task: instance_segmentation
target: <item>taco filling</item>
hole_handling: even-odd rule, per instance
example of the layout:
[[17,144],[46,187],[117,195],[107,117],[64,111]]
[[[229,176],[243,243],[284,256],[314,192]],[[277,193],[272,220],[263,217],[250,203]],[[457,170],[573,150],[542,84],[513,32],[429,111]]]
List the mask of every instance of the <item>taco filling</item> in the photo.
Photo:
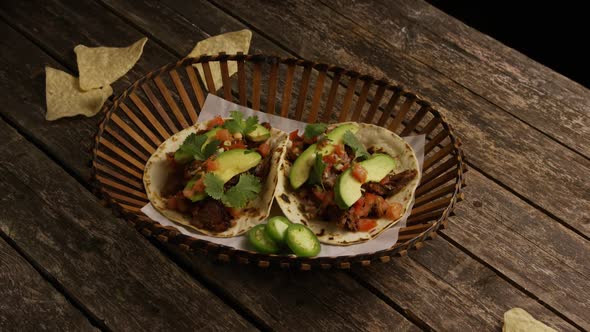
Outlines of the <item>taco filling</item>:
[[269,123],[258,123],[258,117],[243,118],[241,112],[231,112],[231,119],[214,118],[199,130],[188,135],[177,149],[166,153],[167,176],[158,194],[165,200],[165,209],[189,216],[188,222],[195,228],[213,233],[225,232],[236,224],[237,220],[251,201],[259,199],[271,165],[271,127]]
[[288,189],[299,200],[299,210],[306,216],[310,216],[307,220],[318,219],[336,225],[339,230],[351,232],[370,232],[378,225],[378,221],[385,219],[393,221],[398,220],[404,212],[404,206],[401,202],[389,199],[397,194],[419,176],[417,168],[402,169],[399,159],[385,152],[378,146],[365,146],[356,134],[360,128],[358,124],[346,123],[329,130],[325,124],[309,124],[301,136],[296,130],[289,135],[290,141],[287,146],[286,161],[291,165],[288,175]]

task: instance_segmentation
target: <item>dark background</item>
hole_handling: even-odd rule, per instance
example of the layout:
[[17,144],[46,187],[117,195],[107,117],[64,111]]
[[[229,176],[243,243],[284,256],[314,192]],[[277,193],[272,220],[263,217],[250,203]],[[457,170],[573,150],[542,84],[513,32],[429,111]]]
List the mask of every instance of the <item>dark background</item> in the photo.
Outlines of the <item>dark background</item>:
[[590,53],[588,49],[590,45],[590,10],[586,9],[590,3],[582,1],[478,1],[426,0],[431,4],[468,25],[498,40],[508,46],[517,50],[538,62],[585,86],[590,88]]

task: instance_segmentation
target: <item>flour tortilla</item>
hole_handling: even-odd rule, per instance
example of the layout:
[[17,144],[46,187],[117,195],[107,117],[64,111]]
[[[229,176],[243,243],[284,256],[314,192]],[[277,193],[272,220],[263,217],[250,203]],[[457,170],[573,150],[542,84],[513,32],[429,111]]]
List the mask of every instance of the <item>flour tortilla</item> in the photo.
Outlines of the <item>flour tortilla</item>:
[[147,39],[144,37],[128,47],[119,48],[113,47],[88,47],[83,45],[79,45],[74,48],[77,58],[77,62],[80,78],[80,88],[83,90],[89,90],[109,85],[124,75],[133,67],[140,57]]
[[[245,29],[239,31],[231,32],[211,37],[197,43],[193,50],[186,56],[190,58],[196,58],[202,55],[216,55],[223,51],[227,54],[235,54],[239,52],[247,54],[249,49],[252,36],[252,31]],[[209,62],[210,67],[214,84],[216,89],[220,89],[223,84],[219,62]],[[228,62],[228,69],[230,77],[237,72],[237,64],[234,62]],[[203,82],[206,82],[204,72],[201,64],[194,64],[193,66],[197,69]]]
[[148,198],[153,206],[163,215],[169,219],[184,226],[190,227],[204,234],[216,237],[233,237],[244,233],[251,228],[265,220],[269,213],[273,201],[275,189],[278,177],[277,166],[285,151],[287,134],[279,130],[273,128],[269,140],[271,147],[271,165],[267,178],[263,180],[261,193],[258,198],[252,201],[243,209],[240,217],[234,219],[236,225],[223,232],[217,233],[196,227],[190,223],[192,216],[165,208],[167,199],[161,196],[161,188],[163,188],[169,173],[169,168],[166,161],[166,153],[175,152],[182,144],[186,137],[201,130],[206,129],[206,124],[202,123],[185,129],[172,136],[163,143],[150,158],[145,167],[143,180]]
[[70,117],[78,115],[83,115],[87,117],[93,116],[100,111],[104,103],[113,92],[112,88],[108,85],[102,88],[89,91],[82,91],[79,87],[79,79],[63,71],[48,67],[45,68],[46,76],[46,101],[47,111],[45,116],[46,120],[51,121],[64,117]]
[[[339,228],[334,222],[322,221],[315,215],[305,212],[301,202],[290,185],[288,174],[293,164],[284,156],[280,165],[279,178],[275,195],[279,206],[287,218],[292,222],[306,225],[317,235],[320,242],[333,245],[350,245],[367,241],[374,238],[387,229],[391,227],[401,219],[392,220],[384,218],[377,219],[377,226],[368,232],[354,232]],[[399,162],[393,172],[397,173],[407,170],[416,170],[419,174],[399,192],[385,199],[389,202],[399,202],[403,205],[402,217],[413,200],[415,191],[420,181],[420,170],[418,161],[412,148],[400,137],[394,133],[382,127],[370,124],[358,123],[360,130],[355,134],[368,150],[371,146],[381,153],[388,154]],[[329,130],[343,124],[344,123],[330,125]]]

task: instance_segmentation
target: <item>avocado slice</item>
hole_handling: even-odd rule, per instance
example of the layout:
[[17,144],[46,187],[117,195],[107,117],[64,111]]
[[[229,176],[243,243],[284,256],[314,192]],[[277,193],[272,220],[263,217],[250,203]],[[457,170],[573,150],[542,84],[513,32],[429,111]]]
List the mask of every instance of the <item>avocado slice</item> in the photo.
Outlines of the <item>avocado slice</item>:
[[[238,174],[245,172],[259,164],[262,158],[260,154],[251,150],[243,149],[232,149],[222,153],[215,159],[218,165],[217,169],[211,172],[225,183]],[[201,200],[208,196],[206,193],[198,193],[189,198],[191,201],[196,202]],[[185,188],[191,188],[197,178],[192,178],[187,184]]]
[[264,141],[270,137],[270,131],[266,128],[260,124],[256,124],[256,126],[254,130],[246,135],[246,137],[250,140],[254,142],[260,142]]
[[233,149],[221,153],[216,159],[218,165],[217,169],[211,172],[218,177],[225,183],[235,176],[248,170],[258,165],[262,159],[261,155],[255,151],[244,149]]
[[[190,197],[189,198],[192,202],[196,202],[199,201],[203,199],[207,196],[207,194],[203,192],[199,192],[194,194]],[[185,190],[188,190],[192,188],[194,184],[198,179],[198,177],[193,177],[185,186]]]
[[[355,203],[362,196],[361,187],[362,185],[352,174],[351,168],[349,168],[338,177],[334,190],[336,204],[342,209],[347,209]],[[366,182],[379,182],[396,167],[396,160],[385,154],[374,154],[368,159],[359,163],[367,172],[367,178]]]
[[350,124],[345,124],[337,127],[327,134],[327,138],[332,142],[330,144],[326,144],[323,148],[318,151],[323,156],[331,154],[334,150],[336,145],[342,144],[344,134],[348,131],[351,131],[354,135],[359,129],[358,125],[353,123],[348,123]]
[[333,129],[327,136],[331,143],[327,144],[318,151],[317,151],[317,145],[315,144],[310,145],[295,161],[289,173],[289,178],[291,185],[294,189],[297,189],[307,181],[310,175],[311,169],[315,160],[316,152],[322,155],[327,155],[333,152],[335,145],[342,143],[342,138],[347,131],[350,131],[355,134],[359,129],[358,125],[354,124],[344,124]]

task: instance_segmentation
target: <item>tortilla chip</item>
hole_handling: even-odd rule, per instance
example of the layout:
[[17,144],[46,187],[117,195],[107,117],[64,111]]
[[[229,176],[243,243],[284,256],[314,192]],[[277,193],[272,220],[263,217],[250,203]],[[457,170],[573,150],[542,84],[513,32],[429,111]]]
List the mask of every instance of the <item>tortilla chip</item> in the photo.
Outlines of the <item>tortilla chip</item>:
[[[249,49],[252,33],[250,30],[245,29],[239,31],[231,32],[211,37],[202,41],[198,42],[192,51],[186,56],[195,58],[204,55],[216,55],[223,51],[227,54],[235,54],[239,52],[247,54]],[[220,89],[223,85],[219,63],[210,63],[211,70],[215,89]],[[228,63],[228,69],[230,77],[237,72],[237,63]],[[205,77],[201,64],[196,64],[194,66],[198,70],[202,80],[205,82]]]
[[77,62],[80,78],[80,88],[83,90],[89,90],[105,86],[111,84],[124,75],[133,67],[140,57],[147,39],[144,37],[128,47],[123,48],[105,47],[95,47],[91,48],[80,44],[73,49],[77,56]]
[[90,117],[99,112],[107,98],[114,92],[109,85],[101,89],[96,89],[89,91],[82,91],[79,86],[79,81],[76,77],[57,69],[46,67],[46,101],[47,107],[46,120],[51,121],[64,117],[69,117],[81,114]]
[[505,332],[558,332],[535,319],[527,312],[520,308],[513,308],[504,313],[504,325],[502,331]]

